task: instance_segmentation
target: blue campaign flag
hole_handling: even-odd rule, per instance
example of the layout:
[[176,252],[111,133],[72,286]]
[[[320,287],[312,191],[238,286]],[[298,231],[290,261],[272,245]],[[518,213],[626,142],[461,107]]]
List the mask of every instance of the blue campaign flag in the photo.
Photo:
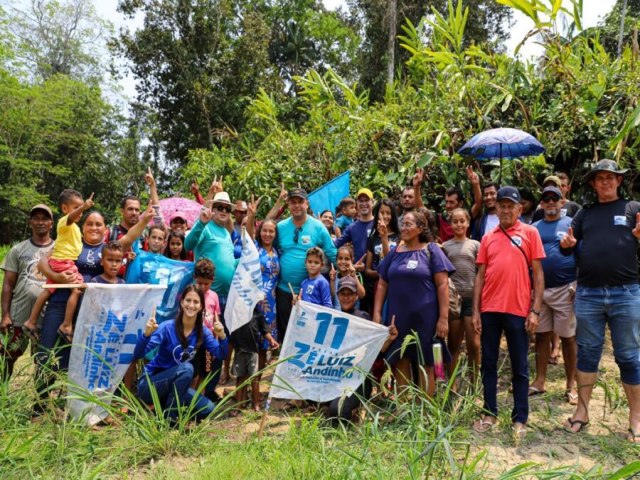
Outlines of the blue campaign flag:
[[158,323],[175,318],[179,308],[179,295],[193,280],[194,263],[173,260],[157,253],[140,251],[133,262],[127,267],[126,278],[126,284],[149,284],[166,286],[161,305],[157,306],[156,317]]
[[309,204],[314,214],[319,216],[324,210],[330,210],[335,215],[337,206],[343,198],[349,196],[350,184],[350,170],[347,171],[331,180],[308,195]]

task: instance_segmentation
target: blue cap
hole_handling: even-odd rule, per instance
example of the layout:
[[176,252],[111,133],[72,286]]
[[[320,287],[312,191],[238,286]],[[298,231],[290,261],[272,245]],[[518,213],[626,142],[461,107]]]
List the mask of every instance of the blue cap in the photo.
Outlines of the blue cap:
[[521,199],[520,193],[519,193],[518,189],[512,186],[504,186],[498,190],[497,195],[497,201],[505,200],[509,200],[515,203],[520,203]]

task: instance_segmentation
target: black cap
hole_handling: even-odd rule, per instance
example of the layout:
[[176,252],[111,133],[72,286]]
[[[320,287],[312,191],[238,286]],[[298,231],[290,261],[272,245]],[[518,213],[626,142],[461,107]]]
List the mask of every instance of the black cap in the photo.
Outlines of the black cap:
[[622,175],[628,172],[628,169],[619,169],[618,165],[615,161],[608,159],[603,159],[595,163],[595,164],[592,168],[583,178],[583,182],[588,182],[593,179],[598,172],[610,172],[618,175]]
[[298,197],[306,200],[308,197],[306,190],[302,188],[295,188],[288,191],[287,199],[292,199],[290,198]]
[[504,186],[498,190],[497,195],[497,201],[505,200],[509,200],[515,203],[519,203],[521,201],[521,197],[518,189],[512,186]]
[[558,197],[558,200],[562,198],[562,192],[556,187],[551,185],[544,188],[542,194],[542,198],[544,198],[546,193],[547,194],[551,193]]

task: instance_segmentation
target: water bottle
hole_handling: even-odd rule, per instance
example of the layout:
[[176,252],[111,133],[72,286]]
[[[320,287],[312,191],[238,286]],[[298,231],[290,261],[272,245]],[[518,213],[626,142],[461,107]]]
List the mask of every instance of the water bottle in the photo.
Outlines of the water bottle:
[[434,343],[432,347],[434,363],[434,371],[436,380],[444,380],[445,376],[443,360],[442,351],[442,346],[439,341]]

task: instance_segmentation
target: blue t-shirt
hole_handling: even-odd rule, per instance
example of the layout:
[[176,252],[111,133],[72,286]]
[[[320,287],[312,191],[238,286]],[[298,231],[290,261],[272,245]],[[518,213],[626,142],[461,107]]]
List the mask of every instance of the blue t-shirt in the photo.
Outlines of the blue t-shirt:
[[[197,336],[195,330],[187,337],[187,349],[183,348],[176,333],[175,320],[171,320],[160,324],[156,330],[149,338],[141,334],[134,350],[134,359],[139,359],[157,348],[157,353],[145,367],[146,374],[152,375],[156,373],[193,360],[197,352],[196,347]],[[208,328],[203,328],[203,341],[202,346],[213,356],[222,361],[228,353],[228,338],[218,342]]]
[[352,243],[354,251],[354,262],[358,261],[367,253],[367,243],[373,227],[373,220],[365,222],[359,220],[354,222],[343,231],[341,237],[335,241],[335,246],[338,248],[348,243]]
[[354,220],[352,218],[345,215],[340,215],[342,216],[337,217],[334,223],[335,226],[339,228],[341,232],[343,232],[345,228],[352,224]]
[[329,282],[322,275],[318,275],[315,279],[308,278],[303,281],[300,288],[300,295],[302,300],[318,305],[322,305],[329,308],[333,308]]
[[209,221],[205,226],[199,219],[193,227],[185,239],[184,245],[186,250],[193,250],[195,260],[205,257],[211,260],[215,266],[215,277],[211,288],[220,296],[225,298],[228,294],[238,260],[234,259],[234,246],[229,233],[227,229],[218,225],[213,221]]
[[289,293],[289,282],[297,293],[301,283],[307,276],[305,264],[307,250],[315,246],[320,247],[331,262],[335,264],[336,256],[336,249],[325,225],[315,218],[308,216],[306,221],[299,229],[295,226],[291,217],[277,223],[278,241],[280,253],[280,277],[278,288]]
[[544,273],[545,288],[553,288],[565,285],[576,280],[576,260],[574,254],[564,256],[560,250],[560,242],[563,237],[571,226],[572,218],[566,216],[554,221],[539,220],[532,225],[538,229],[544,248],[547,257],[541,260]]
[[125,283],[124,279],[120,278],[121,277],[116,277],[116,281],[115,283],[109,282],[102,277],[102,275],[98,275],[90,280],[88,283],[109,284],[123,284]]

